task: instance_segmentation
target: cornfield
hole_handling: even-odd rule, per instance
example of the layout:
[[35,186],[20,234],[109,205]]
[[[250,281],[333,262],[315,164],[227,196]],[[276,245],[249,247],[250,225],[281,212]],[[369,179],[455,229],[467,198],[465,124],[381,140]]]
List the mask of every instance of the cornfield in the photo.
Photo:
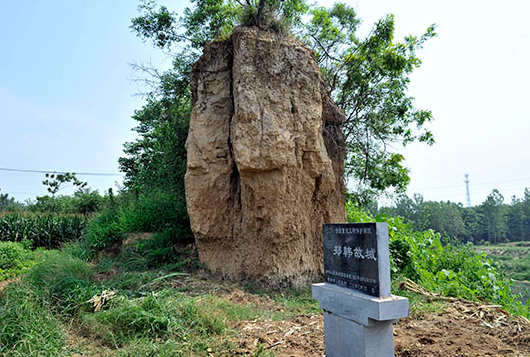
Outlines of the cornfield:
[[18,213],[5,213],[0,215],[0,241],[12,241],[19,242],[25,239],[33,242],[34,247],[44,247],[48,249],[56,248],[64,243],[74,241],[80,238],[90,218],[81,215],[59,214]]

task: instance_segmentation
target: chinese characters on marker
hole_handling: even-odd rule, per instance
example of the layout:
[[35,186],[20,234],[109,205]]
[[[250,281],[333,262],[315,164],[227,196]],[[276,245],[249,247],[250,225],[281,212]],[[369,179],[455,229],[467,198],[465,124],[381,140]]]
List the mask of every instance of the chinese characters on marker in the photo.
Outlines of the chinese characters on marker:
[[361,228],[353,227],[336,227],[335,229],[335,233],[338,234],[371,234],[373,230],[369,227],[359,227]]
[[351,258],[352,256],[357,259],[368,260],[372,260],[377,261],[376,252],[375,248],[368,248],[363,251],[361,247],[354,247],[352,250],[352,247],[346,246],[335,245],[333,251],[333,255],[339,256],[343,255],[347,258]]

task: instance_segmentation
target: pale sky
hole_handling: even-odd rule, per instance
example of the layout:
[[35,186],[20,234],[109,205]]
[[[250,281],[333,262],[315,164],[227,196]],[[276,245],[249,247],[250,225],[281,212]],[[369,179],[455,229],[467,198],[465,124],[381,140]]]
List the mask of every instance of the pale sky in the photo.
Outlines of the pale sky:
[[[117,160],[122,154],[123,143],[134,139],[132,113],[144,103],[136,94],[137,86],[129,80],[134,75],[129,63],[147,61],[167,67],[170,61],[147,44],[143,44],[129,29],[131,18],[137,15],[137,2],[133,0],[58,1],[0,0],[0,189],[21,201],[45,193],[42,173],[14,172],[2,169],[115,174],[111,176],[78,176],[101,192],[121,182]],[[432,147],[416,143],[403,151],[411,174],[410,194],[417,192],[432,200],[448,200],[465,203],[464,173],[470,174],[471,204],[480,204],[494,187],[499,189],[508,203],[512,194],[521,197],[525,187],[530,187],[530,169],[527,163],[527,137],[530,132],[530,120],[527,108],[530,78],[527,65],[530,54],[530,31],[527,25],[530,1],[524,0],[487,1],[381,0],[350,0],[345,2],[354,7],[363,22],[362,33],[368,33],[374,22],[388,14],[394,14],[398,40],[409,34],[421,35],[432,22],[438,25],[438,37],[429,40],[419,55],[424,64],[412,76],[410,94],[416,98],[416,107],[433,111],[434,121],[431,126],[436,142]],[[180,14],[187,1],[160,1]],[[329,6],[334,2],[320,0],[319,4]]]

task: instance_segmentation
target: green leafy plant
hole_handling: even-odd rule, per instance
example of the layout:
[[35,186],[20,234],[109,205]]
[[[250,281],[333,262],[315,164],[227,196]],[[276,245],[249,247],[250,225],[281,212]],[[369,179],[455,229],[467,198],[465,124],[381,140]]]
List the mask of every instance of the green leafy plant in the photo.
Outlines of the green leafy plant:
[[392,279],[398,279],[409,278],[429,290],[448,296],[452,296],[472,300],[483,299],[503,306],[508,310],[514,313],[530,316],[530,311],[528,307],[521,304],[510,290],[513,281],[507,279],[502,272],[494,267],[484,254],[476,254],[469,245],[463,246],[455,246],[450,244],[442,245],[441,235],[431,230],[423,231],[417,231],[409,224],[405,223],[401,217],[391,217],[380,215],[374,217],[358,208],[351,202],[347,204],[348,219],[352,222],[366,222],[370,221],[387,222],[388,226]]
[[20,267],[24,258],[26,251],[22,244],[13,242],[0,242],[0,269],[11,269]]

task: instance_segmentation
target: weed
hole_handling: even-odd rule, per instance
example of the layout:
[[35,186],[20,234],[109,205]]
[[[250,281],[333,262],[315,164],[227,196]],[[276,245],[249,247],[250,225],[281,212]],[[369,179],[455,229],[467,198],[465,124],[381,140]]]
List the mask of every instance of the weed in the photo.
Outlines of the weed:
[[13,242],[0,242],[0,269],[13,269],[20,268],[26,252],[22,244]]
[[17,276],[21,274],[32,266],[33,263],[34,253],[24,247],[23,243],[9,242],[0,242],[0,281]]

